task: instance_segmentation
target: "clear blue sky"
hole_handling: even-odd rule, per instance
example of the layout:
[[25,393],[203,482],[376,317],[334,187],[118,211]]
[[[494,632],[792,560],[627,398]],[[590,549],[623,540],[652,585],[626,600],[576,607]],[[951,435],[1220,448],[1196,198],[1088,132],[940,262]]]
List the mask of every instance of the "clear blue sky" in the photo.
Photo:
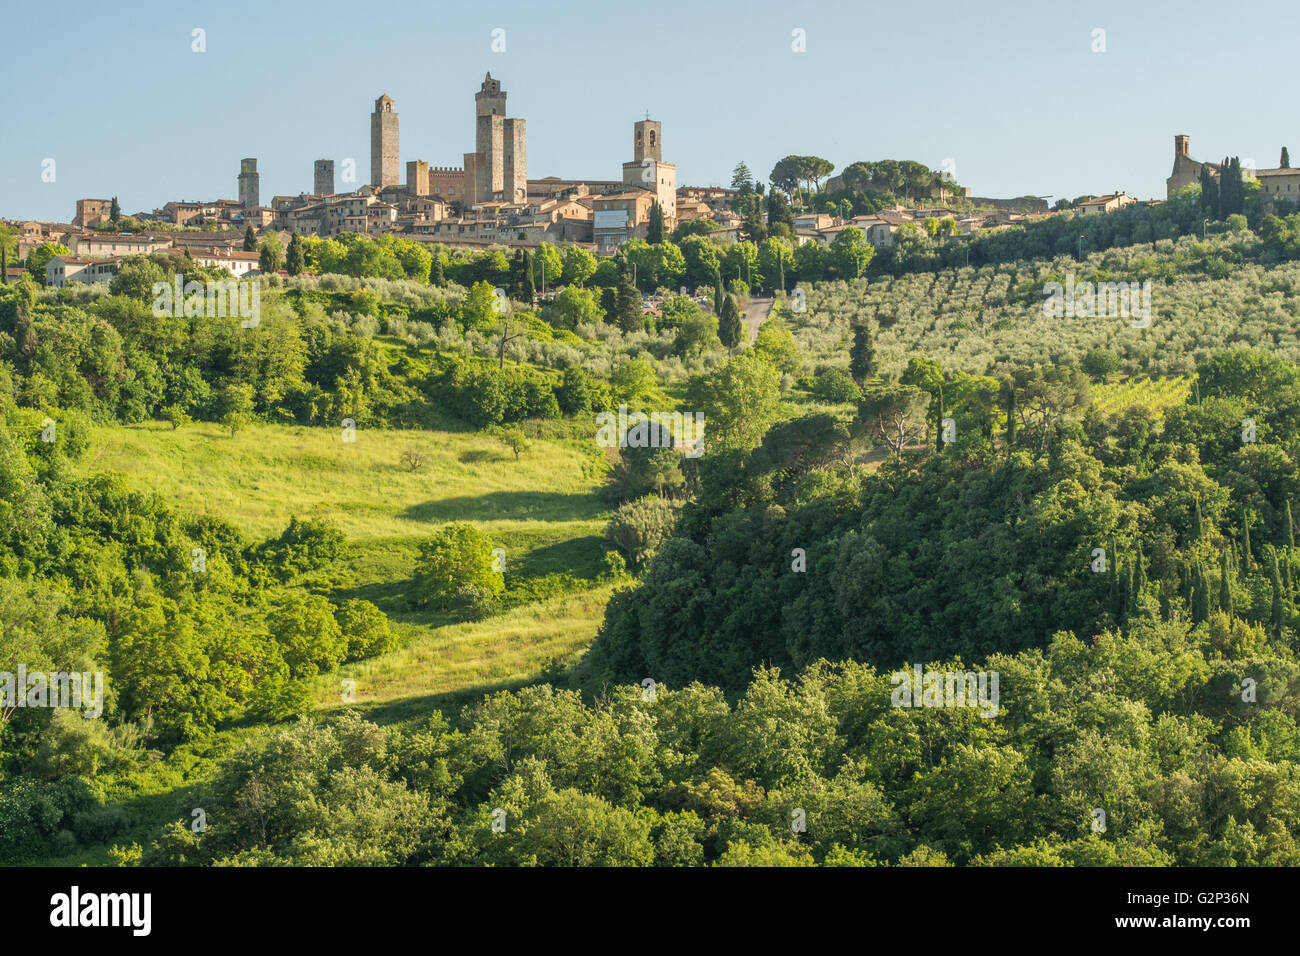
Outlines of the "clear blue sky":
[[[118,196],[126,213],[152,209],[171,199],[235,198],[239,158],[258,157],[262,198],[311,190],[313,159],[354,157],[360,183],[369,179],[369,113],[381,92],[394,97],[400,117],[401,159],[457,166],[473,142],[473,97],[487,69],[504,82],[510,114],[528,120],[528,176],[616,178],[631,153],[631,125],[647,111],[664,123],[665,159],[676,163],[681,184],[725,184],[739,159],[765,179],[775,160],[789,153],[822,155],[840,167],[859,159],[914,159],[935,168],[951,158],[959,181],[981,196],[1074,195],[1122,188],[1141,197],[1163,196],[1175,133],[1190,133],[1193,157],[1214,161],[1231,152],[1264,167],[1276,165],[1281,144],[1300,150],[1293,96],[1297,14],[1292,3],[1264,0],[1226,14],[1222,2],[936,2],[920,3],[808,2],[506,2],[493,4],[421,2],[86,2],[66,0],[53,6],[10,4],[0,34],[0,72],[5,98],[0,155],[0,217],[69,220],[77,198]],[[206,29],[207,53],[191,52],[191,30]],[[806,30],[807,53],[791,52],[793,29]],[[1106,53],[1091,52],[1093,28],[1105,29]],[[56,182],[41,182],[42,160],[56,160]],[[506,52],[490,50],[494,28],[506,30]]]

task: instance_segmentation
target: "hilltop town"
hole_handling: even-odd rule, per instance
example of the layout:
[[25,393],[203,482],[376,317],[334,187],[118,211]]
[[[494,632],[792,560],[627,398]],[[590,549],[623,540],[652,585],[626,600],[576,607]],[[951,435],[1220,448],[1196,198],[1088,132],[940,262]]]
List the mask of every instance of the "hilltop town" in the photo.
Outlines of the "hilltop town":
[[[311,192],[274,196],[263,205],[256,157],[242,159],[236,180],[238,199],[169,201],[151,211],[123,217],[114,199],[80,198],[70,223],[2,219],[17,235],[18,260],[45,243],[68,249],[45,264],[47,285],[110,280],[125,256],[148,254],[190,255],[200,265],[221,267],[237,278],[260,274],[262,262],[253,238],[275,233],[283,246],[294,236],[395,235],[428,245],[533,247],[542,242],[580,245],[597,254],[614,254],[627,240],[648,238],[655,219],[666,233],[680,228],[727,244],[753,237],[753,214],[794,247],[813,242],[828,245],[845,229],[859,229],[867,243],[878,249],[891,246],[900,228],[912,226],[940,240],[1011,228],[1065,211],[1084,216],[1109,213],[1141,201],[1121,190],[1048,204],[1046,196],[1003,200],[974,197],[945,173],[912,162],[854,163],[832,177],[826,168],[814,180],[822,197],[853,195],[848,189],[874,190],[890,200],[878,208],[860,211],[846,198],[811,209],[796,181],[784,184],[793,203],[785,225],[778,227],[763,203],[764,185],[741,177],[729,186],[679,186],[678,166],[665,158],[664,123],[646,117],[633,123],[631,149],[616,178],[527,177],[527,121],[507,115],[507,93],[489,72],[474,95],[474,151],[464,153],[460,166],[438,166],[420,158],[401,163],[399,117],[393,97],[379,95],[370,118],[370,182],[345,189],[359,179],[355,159],[313,161]],[[1191,159],[1188,135],[1175,136],[1174,166],[1167,181],[1167,198],[1190,185],[1219,178],[1221,165]],[[1291,170],[1284,151],[1278,168],[1241,171],[1258,182],[1265,196],[1300,198],[1300,170]],[[22,274],[11,260],[4,279]]]
[[[16,233],[18,260],[41,246],[56,252],[39,260],[46,286],[110,281],[126,256],[158,254],[189,257],[197,265],[221,268],[237,279],[260,275],[268,264],[258,244],[270,234],[280,249],[297,236],[394,235],[426,245],[530,248],[542,243],[578,245],[596,254],[613,255],[628,241],[679,231],[730,245],[769,232],[796,248],[812,242],[829,247],[840,233],[854,228],[876,250],[893,246],[900,229],[914,229],[942,242],[1011,228],[1062,213],[1084,216],[1110,213],[1143,202],[1121,190],[1060,200],[1049,208],[1046,196],[1004,200],[973,197],[947,173],[913,162],[852,163],[832,177],[833,165],[817,157],[788,156],[773,170],[766,202],[763,185],[741,163],[730,187],[678,185],[678,165],[665,159],[663,123],[647,116],[633,123],[630,155],[615,178],[527,178],[527,120],[507,115],[507,93],[489,71],[474,96],[474,151],[464,153],[460,166],[436,166],[420,158],[401,163],[399,114],[393,97],[380,94],[370,115],[370,182],[342,192],[337,188],[357,182],[356,160],[316,159],[312,167],[312,191],[273,197],[263,205],[256,157],[243,158],[236,178],[238,199],[170,201],[150,212],[123,217],[115,199],[80,198],[70,223],[0,219],[0,225]],[[1174,163],[1166,184],[1166,200],[1193,185],[1217,197],[1224,164],[1197,161],[1190,157],[1190,136],[1174,137]],[[1262,200],[1300,200],[1300,170],[1292,170],[1285,146],[1277,168],[1232,167],[1244,182],[1254,183]],[[857,196],[885,196],[876,208],[857,209]],[[15,280],[24,270],[5,262],[3,281]]]

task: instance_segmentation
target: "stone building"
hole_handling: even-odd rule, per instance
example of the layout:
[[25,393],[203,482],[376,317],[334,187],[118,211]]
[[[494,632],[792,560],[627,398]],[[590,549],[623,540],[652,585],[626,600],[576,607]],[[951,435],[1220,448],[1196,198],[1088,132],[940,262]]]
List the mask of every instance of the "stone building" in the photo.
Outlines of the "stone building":
[[1255,179],[1260,183],[1261,198],[1277,200],[1289,200],[1293,202],[1300,202],[1300,170],[1288,167],[1278,167],[1280,168],[1254,170]]
[[325,196],[334,194],[335,188],[334,160],[322,159],[317,159],[314,164],[313,193],[318,196]]
[[507,93],[501,89],[500,80],[494,80],[489,72],[475,96],[475,152],[464,154],[465,187],[472,193],[466,198],[471,202],[480,203],[498,200],[508,203],[525,203],[527,198],[526,153],[526,125],[523,119],[505,117]]
[[81,199],[76,201],[76,214],[71,224],[85,228],[92,228],[98,224],[109,220],[111,209],[111,200],[99,199]]
[[1167,179],[1167,198],[1172,198],[1181,189],[1193,183],[1199,183],[1202,168],[1207,168],[1216,179],[1220,174],[1220,164],[1204,163],[1193,160],[1189,154],[1190,137],[1184,133],[1174,136],[1174,164],[1170,175]]
[[601,253],[611,253],[629,239],[634,237],[645,238],[651,204],[657,200],[657,194],[648,188],[630,185],[623,187],[625,191],[615,195],[603,195],[595,198],[593,211],[592,240]]
[[394,101],[386,95],[381,95],[375,102],[375,109],[371,116],[371,163],[370,184],[380,188],[391,185],[400,185],[398,115],[394,109]]
[[257,171],[257,160],[253,158],[246,158],[241,160],[241,166],[238,178],[238,193],[240,205],[246,210],[251,209],[259,205],[259,175]]
[[428,172],[429,184],[428,195],[438,197],[448,202],[459,202],[463,203],[469,198],[471,190],[470,186],[467,182],[464,168],[442,167],[429,167]]

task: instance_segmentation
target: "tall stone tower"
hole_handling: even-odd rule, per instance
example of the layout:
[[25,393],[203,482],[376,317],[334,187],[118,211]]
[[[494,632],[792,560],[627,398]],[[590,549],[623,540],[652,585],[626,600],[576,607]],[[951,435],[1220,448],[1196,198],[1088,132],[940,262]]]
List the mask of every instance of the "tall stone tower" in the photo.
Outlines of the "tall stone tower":
[[634,123],[634,162],[640,163],[647,158],[659,163],[663,159],[662,142],[662,124],[658,121],[653,121],[648,119]]
[[524,203],[527,199],[526,152],[526,120],[519,118],[506,118],[503,123],[502,146],[503,152],[501,193],[504,200],[509,203]]
[[634,124],[634,138],[633,161],[623,163],[623,182],[628,185],[635,185],[653,192],[664,213],[666,228],[673,229],[676,223],[676,165],[663,161],[662,122],[651,120],[647,118]]
[[400,184],[398,116],[394,109],[394,101],[386,95],[381,95],[375,102],[375,109],[371,116],[371,168],[370,185],[380,187]]
[[314,180],[313,191],[315,195],[334,195],[334,160],[321,159],[314,162]]
[[474,202],[484,202],[499,199],[509,202],[522,202],[526,200],[527,187],[526,168],[526,127],[524,119],[506,119],[506,93],[501,89],[500,81],[492,78],[489,71],[475,97],[475,152],[465,154],[466,189],[472,184],[470,199]]
[[253,158],[246,158],[241,160],[238,182],[239,201],[241,206],[246,209],[250,209],[259,205],[259,175],[257,171],[257,160]]

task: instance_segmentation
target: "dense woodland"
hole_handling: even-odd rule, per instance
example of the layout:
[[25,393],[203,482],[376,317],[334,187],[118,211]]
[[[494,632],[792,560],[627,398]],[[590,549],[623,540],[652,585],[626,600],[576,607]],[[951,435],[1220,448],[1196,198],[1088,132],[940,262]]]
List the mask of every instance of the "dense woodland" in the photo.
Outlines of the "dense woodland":
[[[131,260],[108,288],[47,290],[31,278],[0,292],[0,669],[106,671],[108,696],[102,720],[41,707],[0,710],[0,861],[184,865],[501,864],[640,865],[1289,865],[1299,863],[1300,555],[1294,547],[1300,496],[1300,345],[1295,326],[1300,217],[1268,215],[1251,203],[1206,225],[1195,189],[1172,203],[1089,219],[1090,248],[1067,221],[992,234],[964,249],[927,236],[873,256],[860,234],[816,252],[793,251],[779,235],[723,247],[707,236],[657,237],[601,261],[578,249],[438,256],[394,240],[300,241],[289,279],[268,278],[255,330],[232,318],[155,315],[151,287],[188,264],[169,256]],[[97,465],[107,436],[203,432],[217,454],[241,435],[337,431],[348,421],[369,434],[493,437],[502,474],[541,454],[569,454],[596,485],[580,504],[604,538],[538,546],[547,573],[522,584],[493,564],[494,532],[477,512],[426,522],[398,578],[362,597],[340,585],[362,548],[330,520],[287,511],[272,535],[250,536],[237,519]],[[402,709],[337,704],[340,667],[364,680],[402,653],[411,614],[432,629],[486,627],[515,608],[540,614],[549,596],[613,590],[591,650],[484,692],[472,686]],[[1114,318],[1046,319],[1041,287],[1070,271],[1094,281],[1154,279],[1158,293],[1148,329]],[[686,459],[674,447],[596,450],[594,416],[622,405],[705,413],[705,455]],[[909,666],[1000,674],[1000,712],[892,706],[890,672]],[[735,311],[753,289],[802,287],[807,309],[791,294],[748,347]],[[1093,399],[1136,376],[1185,376],[1187,387],[1105,407]],[[393,474],[419,471],[421,454],[404,439],[378,443]],[[655,310],[643,316],[642,293],[659,289]]]

